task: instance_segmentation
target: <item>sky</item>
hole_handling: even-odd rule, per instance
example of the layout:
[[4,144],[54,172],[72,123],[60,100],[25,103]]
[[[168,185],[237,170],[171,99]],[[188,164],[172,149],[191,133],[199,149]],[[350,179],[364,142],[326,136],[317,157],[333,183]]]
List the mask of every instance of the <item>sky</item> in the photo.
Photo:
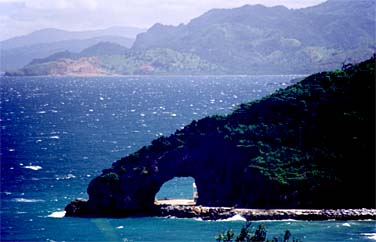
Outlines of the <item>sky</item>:
[[209,10],[215,8],[231,8],[238,7],[248,4],[262,4],[266,6],[270,6],[283,5],[289,8],[301,8],[316,5],[326,0],[0,0],[0,40],[27,34],[33,31],[45,28],[57,28],[67,30],[83,30],[100,29],[115,26],[129,26],[147,28],[151,26],[155,23],[159,23],[171,25],[178,25],[181,23],[188,23],[191,19],[199,16]]

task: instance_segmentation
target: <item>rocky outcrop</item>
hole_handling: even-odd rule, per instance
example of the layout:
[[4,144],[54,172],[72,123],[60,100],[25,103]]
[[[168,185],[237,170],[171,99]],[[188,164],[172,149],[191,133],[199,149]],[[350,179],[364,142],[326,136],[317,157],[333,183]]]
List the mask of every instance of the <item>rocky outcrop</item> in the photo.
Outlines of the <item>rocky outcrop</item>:
[[89,200],[85,202],[75,201],[66,207],[67,216],[93,215],[98,216],[124,216],[142,213],[155,213],[154,198],[163,184],[174,177],[194,177],[199,195],[197,205],[212,207],[267,208],[355,208],[364,207],[373,208],[375,204],[374,163],[374,140],[375,108],[373,99],[375,87],[375,59],[373,58],[363,63],[333,72],[326,72],[313,75],[298,83],[261,100],[241,105],[229,116],[214,116],[195,121],[168,137],[162,137],[153,141],[151,145],[142,148],[138,151],[113,163],[111,168],[103,170],[102,174],[91,181],[88,187]]
[[205,220],[243,219],[248,221],[263,220],[281,220],[286,219],[303,220],[307,220],[311,221],[316,220],[329,220],[333,219],[338,220],[376,220],[376,209],[301,209],[241,209],[221,207],[184,206],[163,206],[159,208],[159,216],[183,218],[197,218]]

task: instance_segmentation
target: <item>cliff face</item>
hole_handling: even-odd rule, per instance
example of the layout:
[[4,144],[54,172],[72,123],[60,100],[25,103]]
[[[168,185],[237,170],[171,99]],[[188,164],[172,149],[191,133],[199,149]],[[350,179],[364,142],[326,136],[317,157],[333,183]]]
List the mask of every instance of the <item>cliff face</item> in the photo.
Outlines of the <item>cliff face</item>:
[[324,208],[375,207],[374,161],[375,109],[374,93],[375,89],[375,57],[358,65],[350,66],[334,72],[324,72],[313,75],[298,83],[261,100],[240,105],[233,113],[226,116],[214,116],[195,121],[168,137],[162,137],[153,141],[152,144],[114,163],[111,168],[103,170],[102,174],[91,181],[88,188],[89,200],[85,202],[74,202],[67,206],[67,215],[126,215],[130,213],[144,212],[153,207],[155,195],[164,183],[172,178],[190,176],[195,179],[199,196],[197,204],[209,206],[232,206],[254,208]]

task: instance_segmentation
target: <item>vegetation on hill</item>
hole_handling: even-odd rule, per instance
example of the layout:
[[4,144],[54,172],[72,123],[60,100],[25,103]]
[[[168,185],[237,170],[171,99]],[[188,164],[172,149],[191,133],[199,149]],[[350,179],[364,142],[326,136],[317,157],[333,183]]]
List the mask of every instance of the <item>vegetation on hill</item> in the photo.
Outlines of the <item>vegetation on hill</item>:
[[94,71],[86,72],[89,69],[81,69],[81,71],[72,73],[69,70],[73,69],[77,61],[85,59],[95,59],[95,62],[91,62],[92,66],[91,70],[96,68],[96,73],[109,75],[114,74],[128,75],[149,74],[192,74],[215,73],[224,73],[224,69],[210,63],[191,53],[183,53],[168,49],[164,49],[158,48],[149,50],[142,52],[132,51],[120,45],[109,42],[101,42],[84,50],[79,53],[74,53],[67,51],[59,52],[45,58],[35,59],[28,65],[15,71],[9,71],[5,74],[11,76],[16,75],[73,75],[78,74],[85,75],[91,75]]
[[[246,5],[242,7],[231,9],[214,9],[194,19],[189,24],[176,26],[165,26],[161,24],[155,24],[147,32],[138,34],[133,46],[129,49],[116,47],[108,42],[122,43],[118,38],[104,39],[107,43],[100,43],[78,53],[63,52],[43,59],[35,60],[29,65],[25,67],[29,70],[8,71],[8,75],[18,75],[41,72],[31,70],[51,67],[51,65],[32,65],[37,63],[58,62],[58,57],[63,58],[76,59],[84,57],[94,57],[99,60],[97,68],[103,70],[107,74],[292,74],[307,74],[329,69],[339,68],[343,62],[358,62],[372,55],[376,48],[374,11],[376,4],[373,0],[354,1],[350,0],[330,0],[316,6],[295,10],[285,8],[281,6],[273,7],[267,7],[260,5]],[[31,51],[24,49],[12,58],[16,61],[21,60],[20,55]],[[52,73],[55,71],[44,69],[43,73]]]
[[376,44],[374,36],[376,23],[373,10],[376,6],[373,0],[352,1],[330,0],[314,7],[295,10],[291,10],[281,6],[273,7],[267,7],[260,5],[246,5],[240,8],[228,9],[213,9],[193,20],[186,25],[173,26],[155,25],[146,32],[138,35],[132,49],[143,50],[158,48],[169,48],[176,51],[193,53],[210,62],[226,69],[231,73],[250,74],[312,73],[328,69],[340,68],[341,63],[351,57],[353,61],[360,61],[373,54]]
[[164,183],[174,177],[190,176],[195,179],[199,196],[197,201],[198,205],[215,206],[231,206],[253,208],[375,208],[375,198],[375,61],[375,57],[356,65],[348,65],[339,70],[314,74],[297,83],[260,100],[242,104],[232,113],[226,116],[214,116],[195,121],[167,137],[161,137],[136,152],[113,163],[111,168],[103,170],[103,174],[92,180],[88,188],[89,199],[81,213],[98,214],[121,214],[138,211],[146,211],[154,206],[154,197]]
[[101,58],[101,64],[103,68],[114,74],[187,74],[222,73],[224,72],[223,68],[205,61],[195,54],[178,52],[171,49],[161,48],[154,48],[156,49],[151,49],[144,52],[131,52],[125,55],[108,55]]

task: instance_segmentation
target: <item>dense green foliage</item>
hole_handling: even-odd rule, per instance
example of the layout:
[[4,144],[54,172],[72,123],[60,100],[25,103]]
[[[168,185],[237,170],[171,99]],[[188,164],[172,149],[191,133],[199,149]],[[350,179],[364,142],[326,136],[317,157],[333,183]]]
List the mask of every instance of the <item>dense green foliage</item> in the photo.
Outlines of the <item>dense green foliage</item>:
[[[288,87],[260,100],[243,104],[226,117],[217,115],[195,121],[167,137],[160,137],[138,151],[114,163],[110,169],[104,170],[102,175],[92,181],[88,189],[90,201],[105,201],[110,200],[123,206],[147,207],[152,205],[156,194],[164,182],[174,177],[191,176],[195,179],[199,193],[198,204],[213,206],[231,206],[257,208],[349,208],[375,207],[375,185],[374,181],[375,161],[375,57],[359,64],[344,66],[342,70],[315,74],[294,85]],[[115,172],[119,178],[111,183],[103,183],[100,178]],[[123,196],[126,196],[130,203],[123,204]]]
[[[239,242],[289,242],[292,235],[290,231],[286,229],[283,239],[280,237],[275,237],[271,240],[267,239],[267,233],[266,226],[262,224],[258,225],[258,226],[254,231],[254,235],[252,235],[253,228],[251,222],[246,222],[246,223],[241,229],[238,235],[236,237],[235,234],[231,229],[217,235],[216,237],[216,241],[219,242],[234,242],[232,241]],[[292,238],[291,242],[300,242],[301,240],[293,238]]]
[[[254,234],[253,236],[252,234],[252,230],[253,230],[251,222],[246,222],[241,229],[238,235],[235,238],[235,234],[231,229],[219,234],[215,237],[216,241],[221,242],[234,242],[232,241],[241,242],[289,242],[291,237],[291,232],[288,230],[286,230],[283,239],[280,237],[274,237],[274,238],[270,240],[266,238],[267,231],[265,225],[261,224],[255,229]],[[291,242],[300,242],[301,240],[293,238],[292,238]]]

